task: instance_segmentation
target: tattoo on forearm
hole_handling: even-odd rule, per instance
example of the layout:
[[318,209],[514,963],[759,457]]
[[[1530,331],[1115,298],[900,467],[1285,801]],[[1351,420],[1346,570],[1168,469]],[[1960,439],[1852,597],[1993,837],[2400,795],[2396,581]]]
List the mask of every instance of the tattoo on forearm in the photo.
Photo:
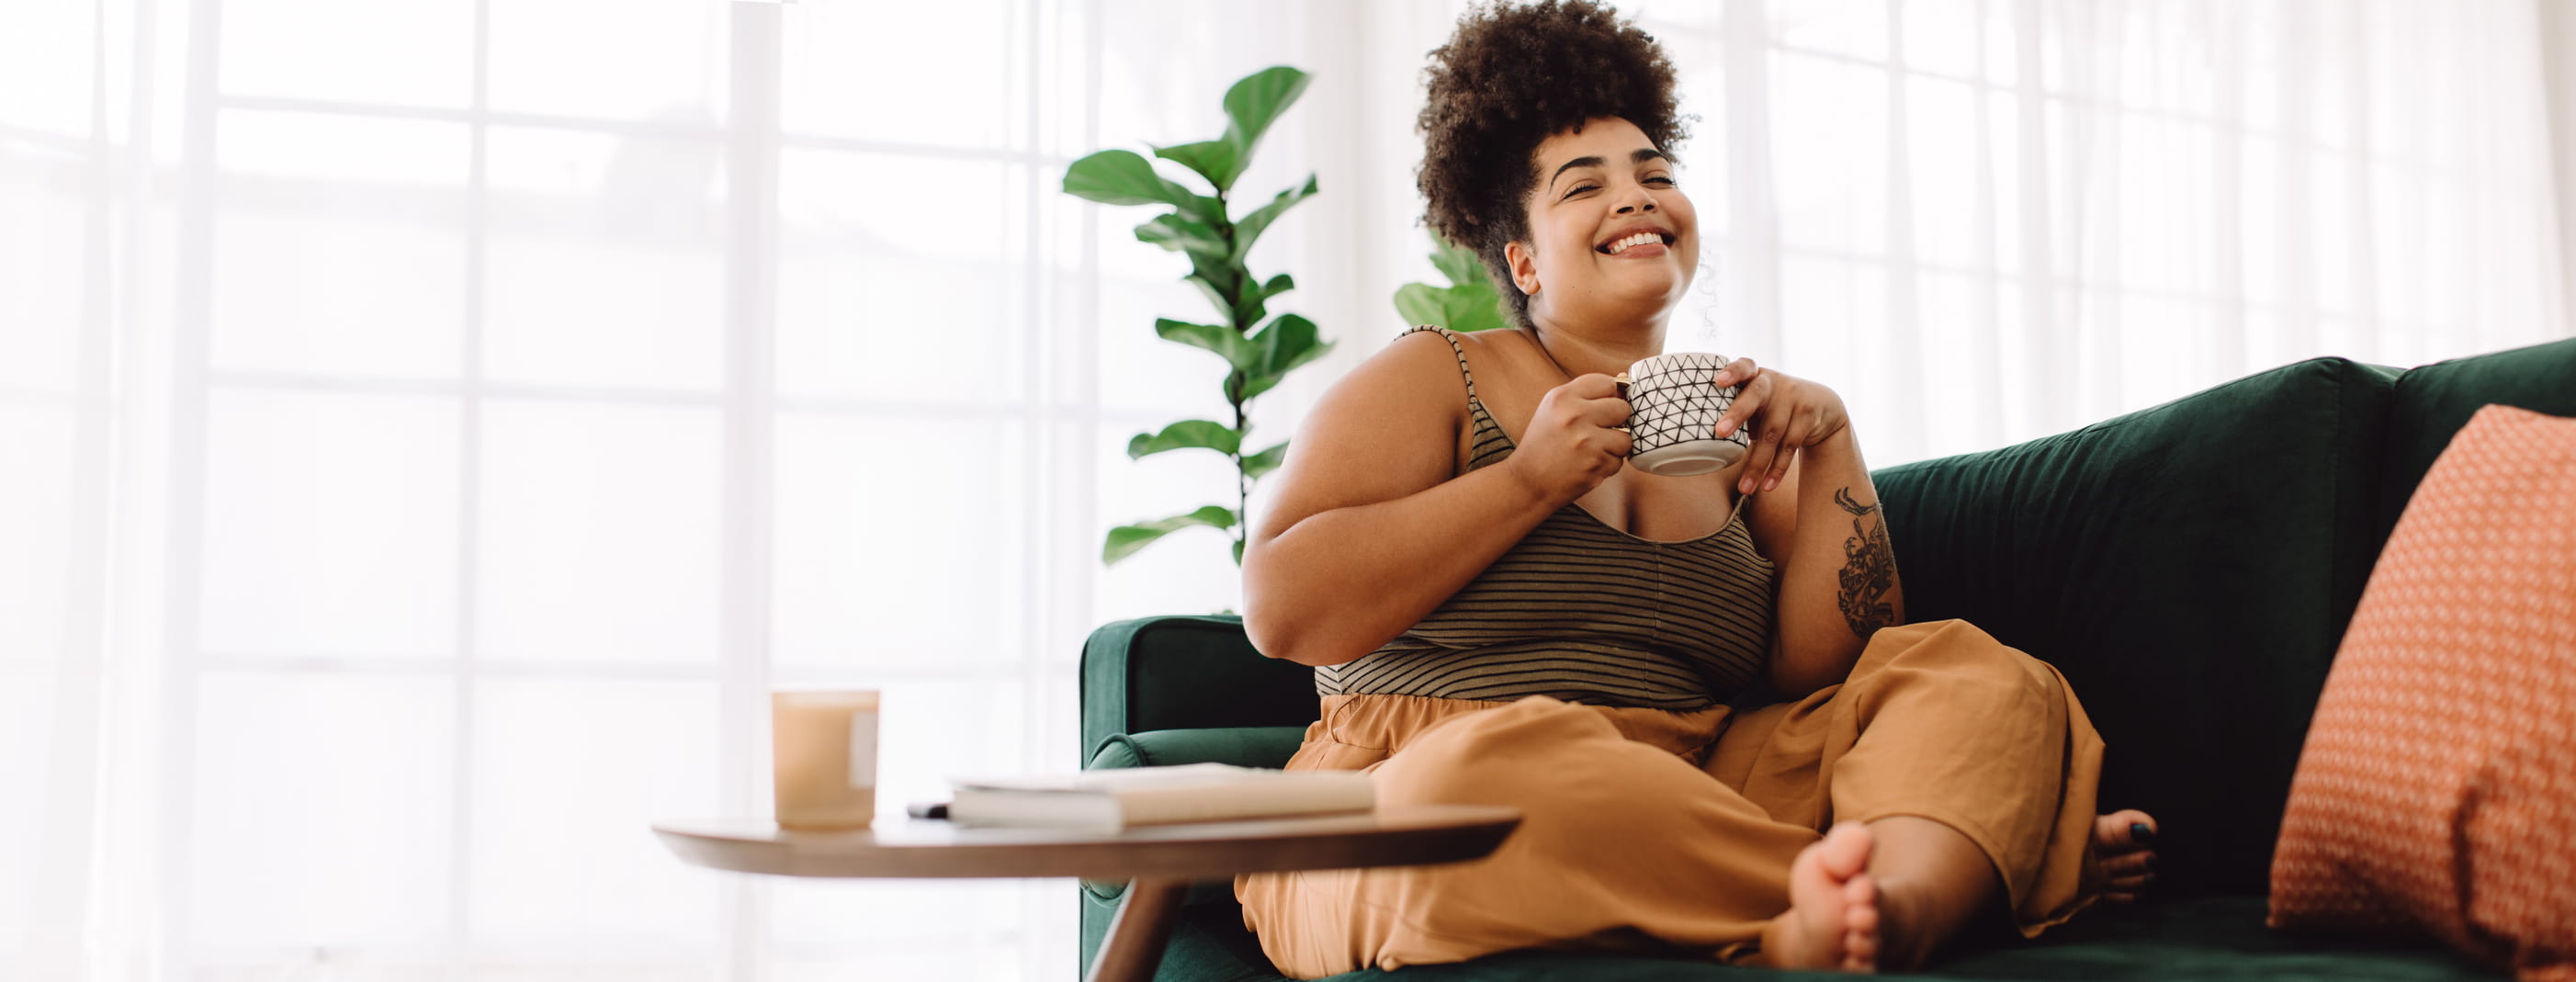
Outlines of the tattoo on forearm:
[[1853,633],[1863,639],[1897,622],[1893,606],[1885,599],[1896,583],[1896,565],[1879,503],[1863,504],[1853,498],[1848,487],[1836,490],[1834,502],[1854,517],[1853,535],[1845,544],[1846,564],[1840,571],[1839,605]]

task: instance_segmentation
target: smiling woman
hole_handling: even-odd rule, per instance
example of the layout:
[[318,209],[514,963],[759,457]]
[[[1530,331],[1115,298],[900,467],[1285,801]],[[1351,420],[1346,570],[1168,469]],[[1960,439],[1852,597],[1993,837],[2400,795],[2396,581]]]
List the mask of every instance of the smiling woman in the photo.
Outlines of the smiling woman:
[[[1735,360],[1710,382],[1740,388],[1710,436],[1748,429],[1752,451],[1714,474],[1658,475],[1628,465],[1630,405],[1612,372],[1662,352],[1670,318],[1698,272],[1698,214],[1673,175],[1674,73],[1652,37],[1587,0],[1547,0],[1472,12],[1433,57],[1421,179],[1432,222],[1510,282],[1515,330],[1461,336],[1434,325],[1409,332],[1326,394],[1297,436],[1277,504],[1258,519],[1246,556],[1246,628],[1263,654],[1315,666],[1321,708],[1289,770],[1373,769],[1382,802],[1511,805],[1528,816],[1513,840],[1486,862],[1450,867],[1245,876],[1236,890],[1270,960],[1295,977],[1465,960],[1516,948],[1639,950],[1797,968],[1914,968],[1975,921],[2003,918],[2033,935],[2135,879],[2145,815],[2094,816],[2102,744],[2056,671],[1959,621],[1902,626],[1903,593],[1875,491],[1839,396],[1828,387]],[[1796,702],[1760,699],[1757,679]]]

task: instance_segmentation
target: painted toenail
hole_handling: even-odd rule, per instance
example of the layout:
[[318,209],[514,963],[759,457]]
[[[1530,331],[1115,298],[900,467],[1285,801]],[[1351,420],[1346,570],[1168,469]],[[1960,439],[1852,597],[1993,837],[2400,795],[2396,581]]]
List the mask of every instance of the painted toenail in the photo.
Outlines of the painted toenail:
[[2134,823],[2129,827],[2133,841],[2139,843],[2152,843],[2155,839],[2155,829],[2144,823]]

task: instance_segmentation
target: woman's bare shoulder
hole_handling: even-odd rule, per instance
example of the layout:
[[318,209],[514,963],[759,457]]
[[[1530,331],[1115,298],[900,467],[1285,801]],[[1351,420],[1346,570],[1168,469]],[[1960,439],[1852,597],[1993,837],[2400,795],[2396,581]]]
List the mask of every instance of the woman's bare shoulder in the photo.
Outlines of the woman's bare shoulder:
[[1396,338],[1334,383],[1308,412],[1291,444],[1286,465],[1276,477],[1279,495],[1255,532],[1264,539],[1309,515],[1335,508],[1394,499],[1435,485],[1454,476],[1457,448],[1468,417],[1467,392],[1457,353],[1439,333],[1425,331]]
[[[1319,412],[1350,405],[1376,410],[1410,409],[1415,416],[1440,407],[1453,408],[1456,418],[1463,418],[1468,391],[1466,370],[1462,370],[1462,351],[1472,351],[1476,345],[1472,335],[1444,335],[1437,331],[1423,330],[1402,334],[1368,357],[1329,389],[1318,407]],[[1448,417],[1451,413],[1433,411],[1431,415]],[[1448,339],[1460,340],[1454,349]],[[1465,358],[1471,366],[1476,359]]]

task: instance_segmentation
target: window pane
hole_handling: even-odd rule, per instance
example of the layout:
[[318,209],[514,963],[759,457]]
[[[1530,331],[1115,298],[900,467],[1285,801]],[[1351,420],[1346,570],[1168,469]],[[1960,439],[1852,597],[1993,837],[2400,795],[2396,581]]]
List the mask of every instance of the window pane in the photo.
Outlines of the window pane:
[[708,408],[571,405],[496,398],[484,408],[478,581],[481,589],[478,648],[483,657],[713,663],[717,652],[721,468],[718,413]]
[[1796,55],[1775,55],[1772,121],[1777,138],[1773,168],[1778,191],[1782,237],[1787,245],[1876,254],[1884,250],[1886,199],[1886,87],[1884,71]]
[[489,679],[478,683],[475,698],[470,936],[479,947],[553,952],[616,945],[634,962],[668,962],[711,951],[719,923],[717,904],[729,878],[679,861],[649,831],[654,820],[720,814],[718,699],[714,682]]
[[287,945],[301,947],[438,942],[448,934],[454,706],[454,684],[446,680],[216,674],[204,675],[198,686],[190,916],[197,944],[226,946]]
[[716,389],[724,366],[721,146],[711,141],[679,141],[496,127],[488,142],[493,199],[486,256],[483,367],[488,378],[533,383]]
[[[0,885],[0,942],[0,964],[13,964],[14,955],[27,946],[26,936],[47,883],[39,881],[49,841],[46,835],[51,810],[60,804],[50,798],[57,706],[57,670],[51,663],[20,658],[0,658],[0,781],[12,790],[10,807],[0,810]],[[84,759],[76,762],[88,766],[94,762]]]
[[[1783,334],[1782,366],[1805,365],[1853,365],[1866,363],[1873,334],[1886,320],[1885,273],[1882,265],[1790,256],[1782,261],[1781,322],[1793,326]],[[1856,401],[1862,394],[1836,386],[1848,401]],[[1859,414],[1858,404],[1853,405],[1855,419]]]
[[[682,123],[712,123],[723,113],[730,4],[682,0],[511,0],[490,5],[490,103],[495,110]],[[566,53],[578,52],[578,70],[567,70]]]
[[476,3],[348,3],[329,0],[225,0],[221,7],[222,53],[219,59],[220,87],[224,94],[295,97],[460,108],[470,104],[475,57],[473,32]]
[[224,117],[219,159],[225,172],[215,233],[211,358],[219,368],[328,372],[415,377],[453,377],[460,359],[466,250],[463,224],[469,131],[460,125],[237,112]]
[[94,5],[79,3],[14,3],[9,6],[6,30],[0,30],[0,125],[54,134],[86,136],[91,130]]
[[1769,7],[1774,42],[1784,47],[1882,60],[1886,51],[1886,13],[1891,5],[1885,0],[1774,0]]
[[[1979,267],[1987,261],[1985,244],[1993,241],[1991,199],[2004,190],[1981,174],[1976,91],[1968,85],[1916,77],[1908,81],[1906,131],[1913,233],[1918,258],[1925,262],[1963,267]],[[2015,149],[1988,145],[1984,150],[1986,161]]]
[[1980,34],[1984,27],[1977,18],[1978,7],[1992,4],[1992,0],[1910,0],[1902,5],[1903,61],[1908,68],[1962,77],[1973,77],[1979,69]]
[[272,654],[446,656],[454,651],[457,508],[457,409],[449,400],[400,396],[218,391],[211,404],[201,633],[207,650]]
[[[1030,178],[1025,168],[994,163],[789,151],[782,162],[781,191],[785,241],[780,287],[778,382],[784,394],[887,400],[1015,402],[1024,397],[1007,384],[1025,369],[1025,345],[1020,340],[1028,229],[1015,210]],[[962,373],[999,382],[971,394],[956,383]]]
[[787,132],[898,143],[999,148],[1009,142],[1018,60],[1009,57],[1015,42],[1013,13],[1020,4],[984,0],[960,3],[791,4],[783,8],[782,124]]
[[83,271],[88,260],[87,200],[71,190],[83,164],[51,153],[0,145],[0,216],[0,284],[0,356],[0,390],[70,393],[77,387],[78,352],[84,326]]
[[81,462],[76,443],[77,416],[70,404],[0,404],[0,473],[11,476],[0,484],[0,612],[0,663],[25,659],[51,659],[63,651],[73,528],[84,517],[74,499],[74,485]]
[[[1030,553],[1024,491],[1032,477],[1025,423],[986,412],[950,417],[883,419],[784,413],[777,418],[774,657],[787,665],[908,665],[960,667],[1016,659]],[[930,476],[926,482],[897,475]]]

